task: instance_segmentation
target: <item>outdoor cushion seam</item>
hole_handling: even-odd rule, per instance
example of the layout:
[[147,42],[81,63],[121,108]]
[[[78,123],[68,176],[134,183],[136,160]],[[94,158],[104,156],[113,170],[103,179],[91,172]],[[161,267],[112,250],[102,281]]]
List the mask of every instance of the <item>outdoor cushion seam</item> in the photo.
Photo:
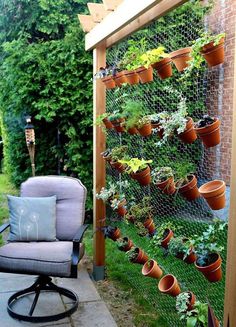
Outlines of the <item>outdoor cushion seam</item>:
[[1,255],[0,256],[0,257],[9,259],[18,260],[25,260],[36,261],[41,262],[56,263],[58,264],[71,262],[71,260],[61,261],[56,261],[44,260],[36,259],[28,258],[12,257]]

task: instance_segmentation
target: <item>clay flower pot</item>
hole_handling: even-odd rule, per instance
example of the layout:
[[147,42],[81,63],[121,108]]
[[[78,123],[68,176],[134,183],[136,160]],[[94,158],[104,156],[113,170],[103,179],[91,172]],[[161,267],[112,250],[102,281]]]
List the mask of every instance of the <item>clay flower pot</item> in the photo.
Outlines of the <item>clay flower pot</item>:
[[213,282],[217,282],[221,280],[222,278],[222,271],[221,266],[222,260],[219,254],[215,253],[209,255],[211,258],[212,263],[210,265],[206,266],[199,266],[198,263],[198,259],[195,263],[196,268],[203,274],[208,281]]
[[127,83],[131,85],[138,84],[139,82],[139,75],[134,71],[125,71],[123,72],[125,77],[126,77]]
[[188,117],[188,122],[187,120],[185,131],[179,134],[178,135],[179,139],[180,138],[183,143],[190,144],[194,142],[197,138],[197,135],[195,130],[194,129],[194,123],[191,117]]
[[105,118],[102,120],[104,124],[107,129],[112,129],[114,127],[112,123],[108,118]]
[[121,87],[123,85],[121,84],[127,83],[127,80],[125,74],[124,76],[124,71],[120,72],[117,73],[117,74],[113,76],[113,80],[114,80],[117,86]]
[[172,76],[172,68],[171,64],[172,62],[171,58],[165,58],[152,65],[153,69],[156,69],[158,75],[162,80]]
[[189,255],[184,259],[184,263],[185,261],[187,264],[191,264],[195,262],[197,258],[195,253],[193,252],[195,251],[191,251]]
[[162,190],[162,192],[168,195],[170,195],[174,194],[176,190],[175,185],[174,179],[175,178],[171,177],[166,180],[166,181],[159,183],[156,184],[158,188]]
[[181,72],[187,67],[189,66],[188,60],[189,61],[192,59],[191,54],[191,47],[186,47],[188,48],[183,48],[175,51],[171,53],[170,52],[170,57],[174,63],[178,71]]
[[114,241],[115,241],[121,237],[121,233],[119,228],[116,227],[113,233],[111,234],[110,234],[109,238],[113,240]]
[[149,217],[150,218],[146,219],[144,223],[143,224],[144,226],[148,231],[151,236],[155,231],[156,230],[155,225],[153,219]]
[[224,38],[222,38],[219,43],[219,44],[214,46],[214,42],[211,42],[202,47],[201,53],[207,62],[210,67],[212,67],[220,64],[224,62],[225,55],[224,50]]
[[163,274],[163,272],[155,260],[149,260],[144,264],[142,269],[142,273],[144,276],[159,279]]
[[119,172],[121,173],[124,172],[125,168],[126,167],[122,164],[118,162],[116,162],[110,161],[110,163],[111,167],[115,169]]
[[107,89],[112,89],[116,87],[116,84],[112,76],[107,76],[101,79],[102,81],[105,85]]
[[153,80],[153,68],[150,66],[149,68],[141,67],[137,69],[136,68],[136,73],[138,74],[142,84],[149,82],[152,82]]
[[128,242],[128,244],[124,247],[119,249],[122,251],[126,252],[130,250],[134,245],[132,241],[132,239],[131,241],[128,237],[124,237],[123,240],[124,242]]
[[136,127],[132,127],[127,130],[127,131],[130,135],[134,135],[138,134],[138,131]]
[[174,297],[178,296],[181,292],[180,287],[176,278],[176,277],[170,274],[163,276],[162,278],[159,282],[158,287],[159,291],[165,294],[167,294],[173,297]]
[[163,239],[161,242],[161,246],[166,249],[168,248],[168,245],[171,239],[172,237],[173,239],[174,234],[172,230],[168,229],[167,229]]
[[186,184],[180,187],[179,190],[180,193],[186,200],[191,201],[195,200],[196,198],[200,197],[200,194],[197,185],[197,180],[195,176],[193,175],[188,176],[191,178],[189,182]]
[[151,123],[149,123],[144,125],[140,128],[138,128],[138,132],[139,132],[141,136],[146,137],[151,135],[152,133],[152,127]]
[[202,185],[199,189],[201,196],[203,196],[211,208],[211,209],[215,210],[219,210],[225,207],[226,203],[226,195],[225,197],[226,186],[225,182],[220,180],[213,180]]
[[145,169],[139,172],[133,173],[131,175],[132,178],[138,181],[140,185],[145,186],[150,184],[151,183],[151,179],[150,168],[148,165]]
[[122,217],[124,217],[127,212],[126,207],[125,209],[126,202],[125,198],[119,205],[117,211],[118,215]]
[[203,142],[204,144],[207,148],[216,146],[217,145],[220,143],[220,120],[217,118],[216,118],[214,123],[213,123],[210,125],[203,127],[199,128],[195,127],[195,130],[197,134]]
[[148,257],[145,252],[141,249],[140,248],[136,248],[136,250],[138,253],[138,255],[135,260],[132,261],[133,263],[144,264],[148,261]]
[[115,130],[119,133],[121,133],[125,131],[124,124],[123,124],[125,120],[124,118],[119,118],[121,119],[113,120],[111,121],[113,125]]

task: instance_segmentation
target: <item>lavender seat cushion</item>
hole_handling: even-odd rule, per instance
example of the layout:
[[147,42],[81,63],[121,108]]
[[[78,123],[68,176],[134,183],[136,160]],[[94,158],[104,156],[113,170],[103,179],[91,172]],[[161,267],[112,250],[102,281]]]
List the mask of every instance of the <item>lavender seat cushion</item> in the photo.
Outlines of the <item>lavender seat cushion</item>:
[[[71,256],[73,243],[64,241],[56,241],[54,242],[16,242],[8,243],[0,248],[0,271],[7,271],[13,273],[21,273],[41,275],[65,277],[70,276],[71,270]],[[80,250],[80,258],[82,258],[84,251],[84,245],[81,243]]]
[[17,197],[8,195],[8,201],[10,216],[9,218],[10,222],[10,233],[7,241],[56,241],[56,196],[46,197],[39,197],[35,198],[31,197]]

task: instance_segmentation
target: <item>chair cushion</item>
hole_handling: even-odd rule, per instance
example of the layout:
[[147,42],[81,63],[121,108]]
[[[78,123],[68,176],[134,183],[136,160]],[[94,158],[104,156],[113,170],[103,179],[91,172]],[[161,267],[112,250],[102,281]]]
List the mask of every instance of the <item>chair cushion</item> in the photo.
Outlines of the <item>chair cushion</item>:
[[[71,258],[73,243],[64,241],[54,242],[33,242],[29,243],[17,242],[8,243],[0,248],[0,271],[14,273],[18,273],[39,275],[56,276],[65,277],[70,276],[71,270]],[[81,243],[80,252],[80,258],[82,258],[84,251],[84,247]]]
[[17,197],[8,195],[8,202],[10,214],[10,232],[8,240],[11,241],[56,241],[56,196],[46,197]]

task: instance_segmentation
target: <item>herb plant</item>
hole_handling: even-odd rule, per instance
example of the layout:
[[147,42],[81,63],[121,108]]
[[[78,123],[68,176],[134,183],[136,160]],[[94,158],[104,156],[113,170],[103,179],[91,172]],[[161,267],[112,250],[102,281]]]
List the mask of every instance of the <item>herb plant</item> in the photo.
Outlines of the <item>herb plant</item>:
[[166,237],[169,230],[176,231],[177,229],[173,223],[169,221],[169,222],[164,223],[157,228],[157,233],[153,236],[152,241],[153,245],[156,246],[161,246],[161,243],[165,237]]
[[143,61],[140,57],[145,53],[147,45],[147,41],[145,38],[141,38],[143,39],[137,41],[135,40],[129,40],[128,43],[128,48],[126,52],[125,53],[123,58],[119,64],[119,66],[123,69],[131,71],[136,69],[143,65]]
[[169,57],[169,55],[163,51],[166,49],[162,46],[159,46],[158,48],[151,50],[149,50],[142,55],[141,55],[140,59],[143,61],[143,65],[146,69],[147,68],[153,64],[154,64],[158,62],[164,58]]
[[194,305],[194,306],[193,310],[184,312],[179,311],[178,313],[181,315],[180,318],[180,320],[186,320],[187,325],[185,326],[190,327],[207,327],[208,325],[208,307],[207,303],[203,303],[199,301],[196,301]]
[[157,167],[153,169],[151,173],[152,179],[154,184],[157,184],[163,182],[172,177],[174,177],[173,171],[171,167]]
[[137,158],[133,158],[129,160],[119,160],[118,162],[122,163],[123,164],[127,165],[127,167],[126,172],[130,174],[132,173],[136,173],[143,170],[148,167],[148,164],[153,162],[151,161],[153,160],[147,160],[141,159],[141,160]]

